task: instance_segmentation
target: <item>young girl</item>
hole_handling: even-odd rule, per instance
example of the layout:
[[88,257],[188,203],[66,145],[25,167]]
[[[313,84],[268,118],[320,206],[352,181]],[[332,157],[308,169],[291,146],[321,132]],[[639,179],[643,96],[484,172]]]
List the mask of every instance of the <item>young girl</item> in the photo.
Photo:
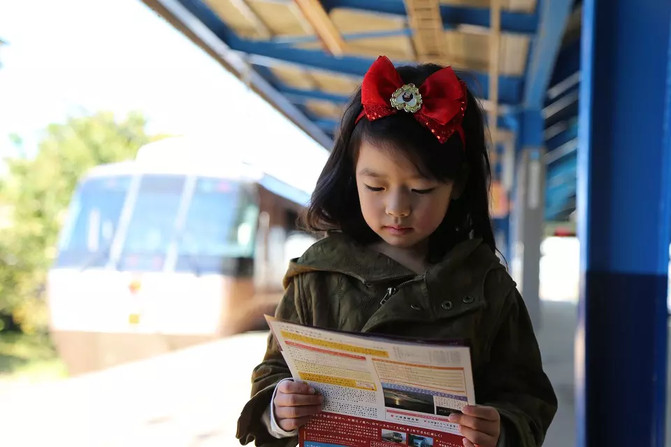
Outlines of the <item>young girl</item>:
[[[305,220],[310,229],[328,233],[296,260],[292,261],[284,280],[286,292],[275,314],[280,319],[318,327],[430,339],[466,339],[470,341],[477,406],[466,406],[461,414],[450,415],[450,421],[459,424],[465,447],[540,446],[558,405],[551,385],[543,371],[538,346],[523,300],[497,256],[489,214],[488,191],[490,172],[482,114],[475,99],[451,69],[430,64],[396,69],[386,57],[380,57],[371,67],[344,114],[334,148],[318,180]],[[263,362],[253,372],[252,396],[238,420],[238,437],[243,444],[255,440],[257,445],[295,446],[297,429],[321,409],[322,397],[306,384],[287,380],[291,375],[271,335]]]

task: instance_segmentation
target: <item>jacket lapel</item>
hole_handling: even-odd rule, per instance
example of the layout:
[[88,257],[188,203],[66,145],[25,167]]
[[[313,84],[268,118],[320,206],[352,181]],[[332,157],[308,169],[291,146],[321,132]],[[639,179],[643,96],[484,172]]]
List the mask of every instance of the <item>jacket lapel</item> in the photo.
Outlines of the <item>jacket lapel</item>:
[[458,245],[439,263],[432,266],[424,273],[398,285],[396,293],[375,311],[362,328],[362,332],[373,332],[379,327],[393,323],[413,323],[420,324],[455,318],[474,311],[485,305],[484,290],[484,279],[488,270],[500,265],[487,246],[483,245],[479,239],[473,239]]

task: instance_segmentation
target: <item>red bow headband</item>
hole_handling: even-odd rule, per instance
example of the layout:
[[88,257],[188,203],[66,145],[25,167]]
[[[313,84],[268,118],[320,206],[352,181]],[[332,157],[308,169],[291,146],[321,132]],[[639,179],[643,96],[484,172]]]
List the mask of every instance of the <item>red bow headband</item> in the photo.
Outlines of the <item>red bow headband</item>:
[[365,115],[370,122],[393,114],[400,110],[412,113],[416,120],[431,131],[442,144],[457,131],[465,148],[465,135],[461,125],[465,112],[467,100],[465,84],[458,79],[451,67],[445,67],[431,74],[418,88],[413,84],[404,84],[400,76],[390,60],[384,56],[380,56],[371,66],[364,77],[361,90],[361,101],[363,110],[356,119],[357,123]]

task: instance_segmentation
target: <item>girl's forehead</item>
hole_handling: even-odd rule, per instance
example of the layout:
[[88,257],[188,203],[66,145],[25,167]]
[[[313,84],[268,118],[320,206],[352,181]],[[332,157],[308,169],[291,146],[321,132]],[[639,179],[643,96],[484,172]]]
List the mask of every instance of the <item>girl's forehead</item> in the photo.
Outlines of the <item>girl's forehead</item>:
[[429,177],[421,172],[417,165],[419,161],[418,158],[412,158],[408,153],[401,148],[390,144],[379,144],[374,142],[362,141],[360,145],[355,163],[355,168],[358,175],[377,176],[384,176],[401,174],[405,177],[425,179]]

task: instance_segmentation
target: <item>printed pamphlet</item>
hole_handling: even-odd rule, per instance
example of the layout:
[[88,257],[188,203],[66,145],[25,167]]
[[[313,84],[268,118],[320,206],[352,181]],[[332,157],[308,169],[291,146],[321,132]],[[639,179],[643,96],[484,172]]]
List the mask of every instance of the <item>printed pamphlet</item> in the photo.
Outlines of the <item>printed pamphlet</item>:
[[301,447],[389,447],[406,445],[416,447],[461,447],[463,436],[459,434],[458,425],[448,422],[448,416],[453,412],[458,412],[466,405],[475,403],[473,382],[469,347],[461,345],[429,343],[322,329],[286,322],[270,317],[266,317],[294,379],[308,383],[324,396],[323,411],[315,416],[299,430],[299,442]]

